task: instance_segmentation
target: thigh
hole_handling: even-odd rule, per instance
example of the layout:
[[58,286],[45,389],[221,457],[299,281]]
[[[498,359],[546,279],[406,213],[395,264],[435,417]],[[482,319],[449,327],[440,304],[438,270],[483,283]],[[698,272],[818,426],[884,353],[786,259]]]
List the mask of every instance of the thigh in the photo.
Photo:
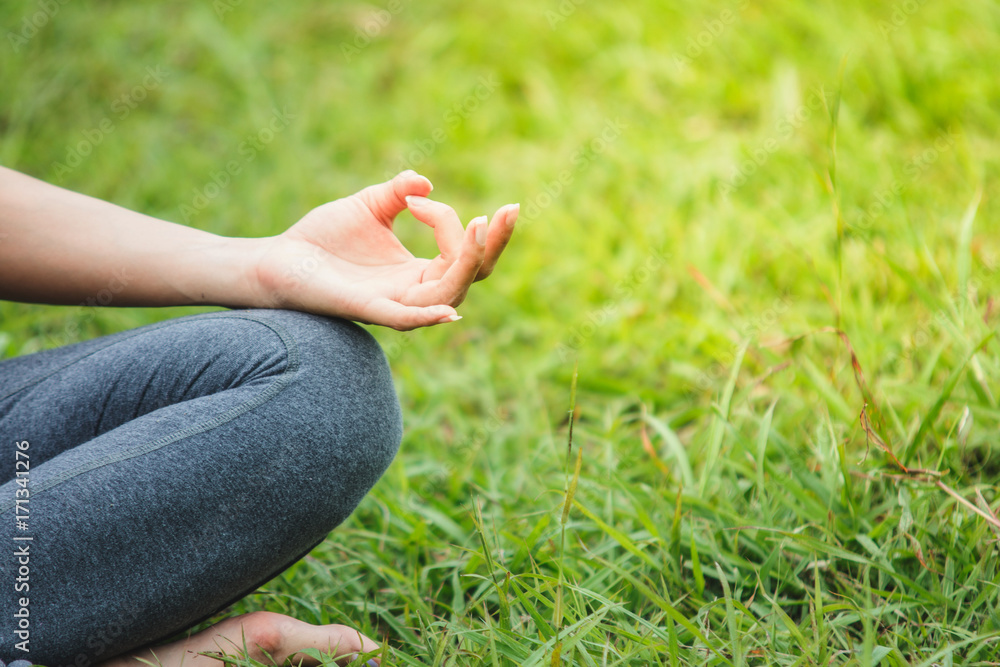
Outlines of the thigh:
[[[283,371],[287,362],[283,340],[247,313],[222,312],[177,319],[76,344],[0,362],[0,437],[30,441],[35,466],[135,419],[165,407],[267,379]],[[13,479],[13,460],[0,459],[0,483]]]
[[[15,459],[13,441],[28,441],[31,465],[29,514],[24,531],[16,527],[18,479],[0,486],[0,540],[29,549],[31,660],[57,665],[83,661],[98,662],[178,632],[238,599],[294,562],[346,518],[393,458],[401,435],[399,411],[385,359],[367,332],[346,322],[281,311],[248,311],[197,316],[127,333],[69,357],[72,362],[36,374],[26,391],[40,396],[19,398],[2,420],[5,457]],[[41,390],[48,384],[56,396],[94,392],[94,396],[55,402],[86,425],[62,415],[59,419],[81,442],[70,447],[46,447],[44,439],[59,440],[60,428],[40,423],[24,405],[42,406]],[[0,658],[17,657],[9,642],[20,621],[9,615],[0,619]],[[16,559],[3,559],[3,587],[19,575]],[[74,391],[65,374],[86,378]],[[41,453],[38,466],[33,458],[37,442]],[[4,608],[17,608],[17,599],[4,602]]]

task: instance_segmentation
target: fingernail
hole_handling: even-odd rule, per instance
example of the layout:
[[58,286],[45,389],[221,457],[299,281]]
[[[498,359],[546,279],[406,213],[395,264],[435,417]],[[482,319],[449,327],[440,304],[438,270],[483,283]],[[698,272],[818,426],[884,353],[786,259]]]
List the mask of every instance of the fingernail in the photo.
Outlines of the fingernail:
[[419,206],[423,204],[426,200],[425,198],[411,195],[404,197],[408,207]]
[[438,320],[439,323],[448,323],[455,322],[462,319],[462,316],[458,315],[448,315]]
[[365,664],[369,667],[379,667],[379,663],[374,660],[376,659],[371,659]]
[[478,245],[485,247],[487,235],[487,220],[486,216],[482,216],[473,221],[473,224],[477,225],[475,231],[475,238]]

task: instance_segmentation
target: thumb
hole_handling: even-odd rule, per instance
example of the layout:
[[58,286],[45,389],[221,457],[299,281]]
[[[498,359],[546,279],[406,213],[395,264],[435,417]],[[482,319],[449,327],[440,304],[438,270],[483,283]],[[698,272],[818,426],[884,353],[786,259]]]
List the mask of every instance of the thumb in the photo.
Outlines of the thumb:
[[405,197],[412,195],[424,197],[434,188],[428,179],[411,170],[407,170],[400,173],[390,180],[383,183],[370,186],[360,191],[358,195],[377,219],[385,225],[391,228],[392,222],[398,213],[407,208]]

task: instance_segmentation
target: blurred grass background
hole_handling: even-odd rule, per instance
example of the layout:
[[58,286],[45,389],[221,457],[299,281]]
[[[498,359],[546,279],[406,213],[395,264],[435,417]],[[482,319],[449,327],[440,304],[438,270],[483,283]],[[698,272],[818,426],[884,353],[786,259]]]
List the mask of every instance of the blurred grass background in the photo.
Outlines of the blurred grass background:
[[[1000,348],[994,338],[1000,242],[995,232],[1000,154],[1000,7],[994,2],[618,2],[264,2],[136,3],[6,0],[0,7],[0,164],[136,210],[226,235],[276,235],[313,207],[413,167],[433,180],[436,198],[455,206],[465,222],[510,201],[522,202],[518,231],[493,278],[475,287],[458,324],[404,334],[376,330],[393,366],[407,428],[399,458],[357,513],[309,557],[236,607],[286,612],[310,622],[349,622],[390,645],[383,664],[900,664],[996,664],[1000,619],[995,525]],[[58,308],[0,302],[0,352],[12,357],[198,310]],[[882,439],[906,465],[946,472],[939,478],[906,473],[865,432],[858,417],[865,405]],[[417,255],[435,253],[428,231],[404,213],[396,230]],[[572,471],[577,449],[583,453],[573,509],[565,516],[566,465]],[[571,378],[578,368],[574,454],[566,454]],[[232,161],[240,171],[222,188],[217,174]],[[290,120],[277,133],[262,132],[276,113]],[[848,340],[866,383],[853,372]]]

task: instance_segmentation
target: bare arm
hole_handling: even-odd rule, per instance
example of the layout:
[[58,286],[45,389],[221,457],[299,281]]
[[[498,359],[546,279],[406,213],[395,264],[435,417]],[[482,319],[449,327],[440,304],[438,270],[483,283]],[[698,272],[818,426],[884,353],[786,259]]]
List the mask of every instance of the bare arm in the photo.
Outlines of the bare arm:
[[[54,186],[0,166],[0,298],[34,303],[77,304],[95,300],[101,305],[131,306],[216,305],[231,307],[284,307],[407,329],[458,319],[454,307],[461,303],[471,282],[488,276],[510,237],[517,215],[517,205],[501,207],[489,225],[478,217],[466,229],[449,206],[425,198],[432,188],[428,179],[408,171],[391,180],[319,207],[279,236],[258,239],[228,238],[143,215],[109,203]],[[395,216],[407,207],[423,222],[433,228],[442,254],[432,260],[414,258],[391,232]]]
[[208,304],[237,307],[257,305],[258,296],[250,278],[252,261],[262,252],[262,239],[230,239],[144,215],[100,200],[53,186],[15,171],[0,166],[0,299],[53,304],[79,304],[107,290],[113,292],[113,306],[154,306]]

